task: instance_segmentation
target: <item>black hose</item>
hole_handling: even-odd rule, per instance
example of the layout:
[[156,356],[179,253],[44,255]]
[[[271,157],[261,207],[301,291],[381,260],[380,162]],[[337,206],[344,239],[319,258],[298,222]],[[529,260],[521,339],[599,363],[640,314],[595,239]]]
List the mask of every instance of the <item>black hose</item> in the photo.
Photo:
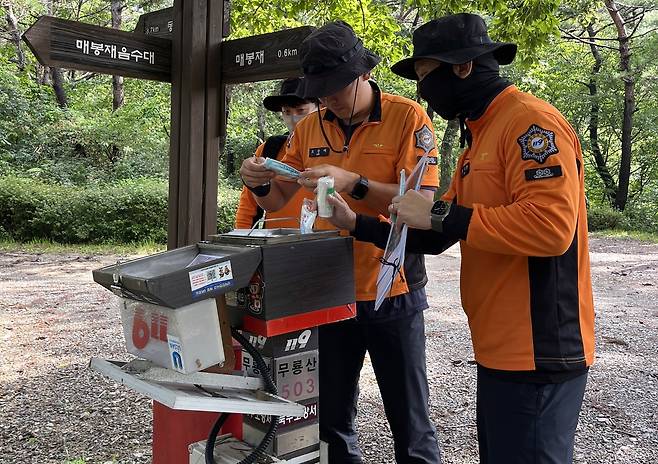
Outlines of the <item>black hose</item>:
[[215,464],[216,462],[214,459],[214,450],[216,439],[221,428],[224,424],[230,415],[231,414],[225,413],[221,413],[210,432],[207,441],[205,451],[205,460],[206,464]]
[[[258,350],[236,329],[231,328],[232,335],[240,344],[253,358],[256,365],[264,381],[266,391],[276,396],[278,391],[265,362]],[[274,437],[277,428],[279,416],[271,416],[271,423],[265,435],[259,444],[249,456],[238,463],[240,464],[253,464],[262,456]],[[217,420],[210,432],[207,441],[205,451],[205,460],[206,464],[216,464],[214,457],[214,447],[218,433],[230,415],[227,413],[222,413]]]

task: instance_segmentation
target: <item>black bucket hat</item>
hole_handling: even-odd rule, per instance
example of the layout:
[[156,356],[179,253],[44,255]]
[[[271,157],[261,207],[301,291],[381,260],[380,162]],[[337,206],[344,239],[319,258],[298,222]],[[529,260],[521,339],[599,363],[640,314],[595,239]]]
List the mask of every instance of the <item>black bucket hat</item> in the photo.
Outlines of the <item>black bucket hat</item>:
[[490,52],[502,66],[513,62],[517,49],[517,45],[512,43],[495,42],[490,39],[484,20],[478,15],[466,13],[461,13],[435,19],[424,24],[413,32],[413,44],[414,48],[412,56],[396,63],[390,68],[394,73],[402,77],[413,80],[419,79],[414,68],[415,61],[422,59],[432,59],[451,64],[460,64],[468,62]]
[[305,98],[329,96],[339,91],[363,74],[369,72],[380,62],[381,58],[363,46],[362,42],[355,34],[351,26],[343,21],[336,21],[327,24],[311,33],[302,43],[300,49],[300,55],[304,78],[303,91],[301,95]]
[[[265,97],[263,101],[263,106],[267,109],[274,112],[281,112],[284,105],[289,106],[296,106],[305,103],[307,99],[300,97],[299,92],[300,88],[303,88],[303,79],[298,77],[294,78],[288,78],[282,81],[279,94]],[[315,102],[315,99],[308,99],[308,101]]]

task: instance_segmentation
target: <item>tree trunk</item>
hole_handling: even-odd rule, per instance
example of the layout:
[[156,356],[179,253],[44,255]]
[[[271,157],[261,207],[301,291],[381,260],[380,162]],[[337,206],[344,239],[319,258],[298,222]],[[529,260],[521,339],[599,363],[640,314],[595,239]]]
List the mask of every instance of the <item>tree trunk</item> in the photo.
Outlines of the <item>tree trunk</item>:
[[41,85],[50,85],[50,68],[40,65],[38,62],[36,65],[36,78],[37,82]]
[[632,154],[632,140],[633,114],[635,110],[635,97],[634,92],[635,80],[631,70],[630,58],[631,60],[630,38],[627,33],[625,23],[617,6],[614,0],[605,0],[605,4],[617,30],[618,36],[620,60],[620,69],[624,86],[624,109],[622,125],[622,142],[618,181],[618,188],[615,200],[615,207],[621,211],[625,209],[627,203],[629,186]]
[[426,110],[426,114],[427,113],[431,121],[434,117],[434,111],[428,103]]
[[590,40],[590,49],[595,61],[591,73],[588,86],[590,97],[591,106],[590,110],[589,131],[591,151],[595,161],[598,173],[604,184],[605,189],[604,193],[608,202],[614,207],[617,191],[617,186],[609,170],[605,159],[600,148],[598,134],[598,128],[600,109],[597,81],[602,64],[602,58],[594,39],[596,34],[591,23],[587,28]]
[[[52,67],[51,68],[45,67],[44,70],[43,82],[48,84],[48,80],[54,91],[58,105],[62,108],[68,107],[67,95],[63,85],[64,81],[63,75],[60,69]],[[46,14],[52,16],[53,14],[53,5],[52,0],[43,0],[44,8]]]
[[62,108],[67,108],[68,104],[66,92],[63,86],[63,78],[62,73],[60,68],[51,67],[50,70],[51,84],[55,94],[58,105]]
[[261,141],[261,143],[265,141],[266,137],[266,129],[265,124],[266,116],[264,107],[260,104],[258,108],[257,118],[258,136]]
[[24,71],[26,64],[25,54],[24,53],[21,42],[21,33],[19,29],[18,22],[13,12],[12,4],[9,2],[3,5],[7,14],[5,14],[8,27],[8,31],[11,41],[16,48],[16,60],[17,66],[20,71]]
[[454,168],[454,148],[459,131],[459,121],[457,118],[452,120],[448,121],[441,143],[440,150],[440,181],[439,192],[441,195],[448,190],[451,180]]
[[[124,102],[124,80],[122,76],[112,76],[113,96],[113,111],[119,110]],[[111,6],[112,28],[115,29],[120,29],[122,22],[122,11],[124,6],[120,0],[111,0]]]
[[[226,146],[227,137],[226,133],[222,133],[220,137],[220,156],[225,154],[226,164],[226,172],[229,174],[233,174],[235,171],[235,155],[232,149],[227,149]],[[224,101],[224,119],[228,124],[229,115],[229,111],[232,94],[232,86],[229,85],[225,86]],[[226,129],[223,130],[226,132]]]

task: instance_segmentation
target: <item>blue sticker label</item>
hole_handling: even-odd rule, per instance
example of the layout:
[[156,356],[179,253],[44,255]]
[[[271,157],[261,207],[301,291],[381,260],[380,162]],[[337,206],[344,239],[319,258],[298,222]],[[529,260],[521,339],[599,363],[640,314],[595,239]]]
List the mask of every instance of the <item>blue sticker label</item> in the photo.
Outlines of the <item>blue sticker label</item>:
[[210,266],[189,272],[190,285],[193,298],[197,298],[222,288],[230,286],[233,281],[232,269],[230,260]]

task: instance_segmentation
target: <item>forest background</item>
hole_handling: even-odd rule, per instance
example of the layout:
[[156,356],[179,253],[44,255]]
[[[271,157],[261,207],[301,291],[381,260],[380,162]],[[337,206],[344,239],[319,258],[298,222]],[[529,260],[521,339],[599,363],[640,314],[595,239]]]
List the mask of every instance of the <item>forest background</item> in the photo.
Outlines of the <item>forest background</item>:
[[[658,233],[658,33],[658,1],[634,0],[626,4],[614,1],[503,0],[294,0],[232,0],[230,38],[236,38],[303,25],[319,25],[338,18],[350,23],[368,46],[383,58],[373,76],[384,90],[418,100],[415,85],[390,73],[390,64],[411,53],[411,31],[428,20],[451,12],[476,12],[486,17],[493,39],[517,42],[520,48],[515,63],[502,72],[520,88],[550,102],[566,116],[580,137],[585,157],[590,230],[617,229]],[[21,40],[21,34],[43,14],[132,32],[140,14],[171,6],[172,0],[0,0],[0,240],[49,240],[68,243],[166,242],[170,84],[41,66]],[[218,231],[230,230],[241,185],[236,170],[264,139],[286,130],[276,115],[263,109],[261,99],[277,90],[278,82],[232,85],[227,93],[230,99],[228,133],[221,152],[218,201]],[[459,151],[457,121],[444,121],[427,109],[433,118],[440,146],[442,190],[448,186]]]

